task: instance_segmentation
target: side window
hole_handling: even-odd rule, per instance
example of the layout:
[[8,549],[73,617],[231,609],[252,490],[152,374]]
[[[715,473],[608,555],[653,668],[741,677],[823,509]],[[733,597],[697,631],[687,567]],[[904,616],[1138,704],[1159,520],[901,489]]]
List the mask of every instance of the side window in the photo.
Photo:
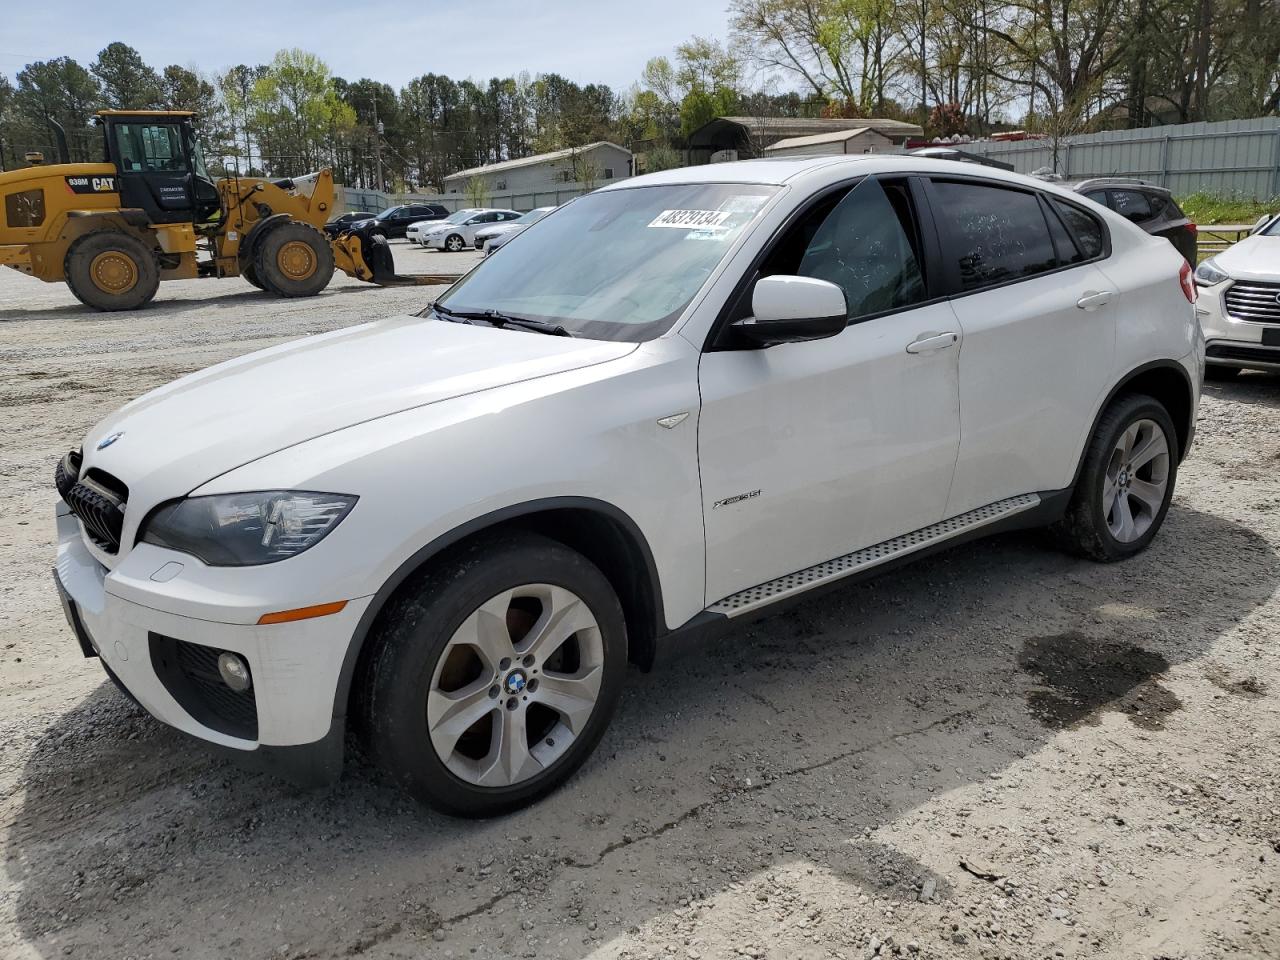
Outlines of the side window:
[[45,197],[42,188],[8,194],[5,198],[5,221],[8,227],[38,227],[45,221]]
[[1105,246],[1102,226],[1094,217],[1074,205],[1054,198],[1050,203],[1060,216],[1075,238],[1085,259],[1092,259],[1101,255]]
[[962,288],[966,291],[1033,276],[1055,268],[1058,264],[1048,225],[1036,194],[970,182],[935,181],[934,189],[938,199],[934,213],[945,227],[944,257],[958,264]]
[[127,172],[144,172],[188,173],[190,169],[180,140],[180,128],[174,124],[117,124],[116,137],[122,169]]
[[1050,213],[1047,218],[1051,236],[1060,264],[1071,264],[1078,263],[1086,259],[1085,257],[1056,213]]
[[1138,191],[1126,190],[1111,190],[1112,208],[1118,213],[1135,223],[1143,223],[1153,218],[1151,205],[1146,194]]
[[1106,191],[1102,190],[1100,191],[1093,191],[1083,194],[1086,198],[1098,203],[1103,206],[1109,206],[1109,203]]
[[771,253],[759,275],[797,275],[826,280],[844,289],[850,320],[911,305],[927,299],[923,262],[908,188],[904,182],[865,179],[845,193],[822,202],[794,226]]

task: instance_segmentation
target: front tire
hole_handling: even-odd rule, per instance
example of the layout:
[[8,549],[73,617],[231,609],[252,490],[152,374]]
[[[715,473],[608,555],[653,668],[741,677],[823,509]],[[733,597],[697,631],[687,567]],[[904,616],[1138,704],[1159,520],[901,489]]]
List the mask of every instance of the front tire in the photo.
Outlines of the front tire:
[[1166,408],[1150,396],[1136,394],[1119,398],[1103,414],[1086,451],[1084,464],[1065,517],[1052,528],[1062,544],[1072,551],[1100,562],[1115,562],[1145,550],[1162,525],[1174,491],[1179,455],[1177,434]]
[[305,297],[319,294],[330,282],[335,268],[332,249],[325,235],[309,225],[296,221],[288,221],[273,227],[254,247],[253,270],[255,277],[265,289],[282,297]]
[[374,638],[374,653],[364,672],[364,716],[370,751],[377,763],[414,796],[446,812],[467,817],[491,816],[529,804],[558,787],[585,761],[606,729],[620,694],[627,657],[625,624],[618,600],[605,576],[582,556],[552,540],[529,534],[477,540],[423,573],[392,601]]
[[445,249],[450,252],[459,252],[464,248],[465,243],[462,237],[457,234],[451,234],[446,240],[445,245]]

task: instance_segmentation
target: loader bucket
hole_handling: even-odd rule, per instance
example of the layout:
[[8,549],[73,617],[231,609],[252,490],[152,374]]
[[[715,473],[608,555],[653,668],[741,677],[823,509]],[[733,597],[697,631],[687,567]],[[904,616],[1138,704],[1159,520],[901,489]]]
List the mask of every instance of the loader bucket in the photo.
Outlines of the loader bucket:
[[457,275],[422,274],[402,275],[396,273],[390,246],[384,238],[358,236],[345,232],[333,242],[336,266],[349,275],[382,286],[410,286],[452,284],[458,279]]

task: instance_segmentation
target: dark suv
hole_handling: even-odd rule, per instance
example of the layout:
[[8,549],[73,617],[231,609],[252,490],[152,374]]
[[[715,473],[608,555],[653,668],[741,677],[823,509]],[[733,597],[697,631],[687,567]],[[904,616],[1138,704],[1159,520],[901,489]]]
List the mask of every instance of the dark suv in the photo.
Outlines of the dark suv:
[[1094,178],[1064,185],[1113,210],[1144,229],[1147,233],[1168,239],[1193,267],[1197,264],[1197,227],[1183,212],[1167,189],[1139,179],[1117,178]]
[[409,225],[417,222],[441,220],[448,216],[450,211],[442,205],[433,203],[423,203],[391,207],[381,212],[371,219],[353,224],[353,232],[370,236],[382,236],[388,239],[404,238]]

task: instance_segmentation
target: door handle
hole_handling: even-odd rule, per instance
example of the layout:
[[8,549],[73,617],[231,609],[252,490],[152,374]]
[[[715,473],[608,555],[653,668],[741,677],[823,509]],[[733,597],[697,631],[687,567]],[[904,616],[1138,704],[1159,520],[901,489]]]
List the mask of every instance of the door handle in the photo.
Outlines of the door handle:
[[945,332],[947,333],[925,335],[906,346],[906,352],[910,354],[919,354],[947,348],[958,342],[959,336],[954,332]]
[[1087,291],[1076,301],[1076,306],[1080,309],[1088,311],[1094,310],[1109,303],[1115,294],[1111,291]]

